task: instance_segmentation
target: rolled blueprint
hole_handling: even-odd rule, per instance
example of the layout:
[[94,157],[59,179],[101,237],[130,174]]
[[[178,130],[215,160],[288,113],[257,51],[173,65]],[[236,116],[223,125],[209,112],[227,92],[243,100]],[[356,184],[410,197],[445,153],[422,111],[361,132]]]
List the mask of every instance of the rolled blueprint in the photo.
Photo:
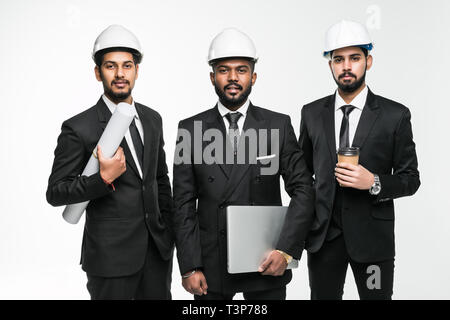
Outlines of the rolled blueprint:
[[[114,155],[127,131],[133,119],[134,114],[130,105],[123,102],[118,104],[115,111],[112,115],[102,135],[99,140],[97,145],[100,145],[104,157],[110,158]],[[89,202],[88,200],[84,202],[68,205],[67,205],[63,212],[63,218],[69,223],[74,224],[78,223],[86,208]],[[96,146],[82,174],[84,176],[91,176],[99,171],[99,165],[98,160],[96,157],[97,148]]]

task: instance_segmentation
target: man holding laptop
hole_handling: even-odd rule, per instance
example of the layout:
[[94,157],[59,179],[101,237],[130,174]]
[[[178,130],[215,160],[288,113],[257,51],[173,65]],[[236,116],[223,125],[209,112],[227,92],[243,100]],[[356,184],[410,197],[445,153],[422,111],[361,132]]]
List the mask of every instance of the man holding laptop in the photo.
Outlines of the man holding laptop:
[[[179,127],[173,174],[175,208],[173,217],[178,259],[184,288],[195,296],[195,300],[230,300],[237,292],[243,292],[244,299],[286,299],[286,284],[290,282],[293,273],[285,268],[292,259],[299,259],[304,246],[304,240],[311,226],[314,212],[314,201],[313,180],[307,168],[293,130],[289,116],[255,106],[247,99],[257,78],[254,68],[257,60],[255,46],[249,37],[238,30],[230,28],[217,35],[211,43],[208,60],[213,69],[209,76],[219,98],[215,107],[192,117],[181,121]],[[227,206],[281,206],[280,175],[284,178],[286,191],[291,198],[276,246],[254,272],[232,274],[227,271],[227,223],[226,218]]]

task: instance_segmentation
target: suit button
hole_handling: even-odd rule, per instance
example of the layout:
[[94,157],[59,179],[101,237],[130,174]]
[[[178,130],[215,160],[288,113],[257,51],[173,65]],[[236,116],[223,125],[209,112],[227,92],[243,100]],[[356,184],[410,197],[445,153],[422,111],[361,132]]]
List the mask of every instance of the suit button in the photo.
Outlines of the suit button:
[[255,177],[255,181],[258,182],[262,181],[261,180],[261,178],[259,175]]
[[208,180],[211,184],[215,179],[215,177],[213,176],[209,176],[208,179]]
[[219,206],[220,209],[224,209],[224,206],[222,205]]
[[144,185],[142,187],[142,191],[146,191],[144,190],[146,189]]
[[149,214],[147,212],[145,215],[146,220],[147,219],[149,218]]
[[222,237],[225,237],[226,233],[225,230],[222,229],[221,231],[220,229],[220,233]]

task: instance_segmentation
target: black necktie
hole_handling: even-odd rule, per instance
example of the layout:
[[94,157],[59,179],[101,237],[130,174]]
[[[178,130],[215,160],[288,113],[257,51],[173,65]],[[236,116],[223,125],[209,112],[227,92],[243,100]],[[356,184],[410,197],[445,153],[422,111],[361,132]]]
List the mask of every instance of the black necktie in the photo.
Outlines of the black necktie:
[[343,111],[343,116],[341,124],[340,133],[339,144],[339,148],[350,147],[349,136],[349,115],[355,108],[355,106],[349,105],[345,105],[341,107],[342,113]]
[[130,128],[130,133],[133,143],[137,156],[139,164],[141,168],[142,171],[143,169],[143,149],[144,147],[139,133],[135,123],[135,119],[134,118],[130,125],[129,130]]
[[224,116],[228,119],[229,123],[229,134],[231,141],[232,139],[233,145],[234,156],[236,159],[237,155],[237,149],[238,139],[240,135],[239,130],[238,124],[237,123],[239,119],[242,115],[239,111],[234,113],[228,113]]

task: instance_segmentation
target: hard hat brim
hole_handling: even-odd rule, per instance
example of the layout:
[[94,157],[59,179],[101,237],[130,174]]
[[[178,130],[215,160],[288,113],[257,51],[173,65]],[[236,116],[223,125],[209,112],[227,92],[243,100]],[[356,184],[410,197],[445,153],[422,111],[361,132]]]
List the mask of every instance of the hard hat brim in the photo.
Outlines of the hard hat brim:
[[358,47],[366,49],[369,53],[373,48],[373,44],[371,43],[367,44],[361,45],[352,45],[340,47],[334,49],[329,51],[325,51],[323,52],[323,56],[326,58],[330,58],[329,56],[331,52],[336,50],[348,47]]
[[209,61],[208,62],[209,65],[211,66],[215,64],[220,61],[226,60],[237,59],[243,59],[251,61],[257,64],[258,58],[245,56],[226,56],[224,57],[216,58]]
[[109,48],[105,48],[98,51],[91,56],[95,63],[98,56],[102,56],[108,53],[113,52],[126,52],[130,53],[134,56],[133,57],[138,58],[138,60],[135,64],[140,64],[142,61],[143,57],[143,53],[137,50],[137,49],[126,47],[107,47]]

